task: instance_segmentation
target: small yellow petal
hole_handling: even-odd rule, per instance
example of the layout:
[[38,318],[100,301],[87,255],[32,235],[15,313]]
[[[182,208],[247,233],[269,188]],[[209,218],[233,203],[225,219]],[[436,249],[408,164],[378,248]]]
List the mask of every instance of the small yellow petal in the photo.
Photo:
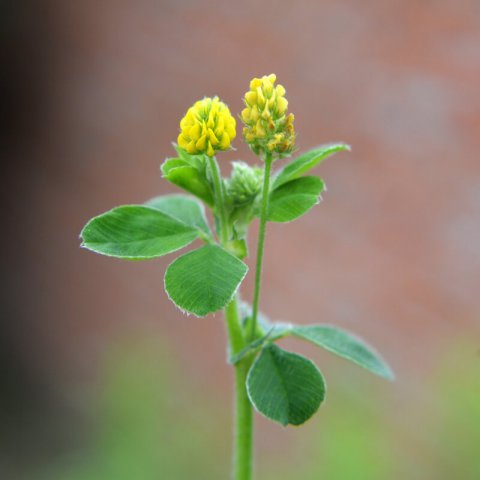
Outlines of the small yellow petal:
[[263,108],[263,107],[265,104],[265,98],[262,91],[260,87],[258,87],[256,91],[257,95],[257,103],[259,107]]
[[279,96],[284,96],[286,92],[285,88],[281,85],[280,84],[276,86],[276,94]]
[[250,88],[251,90],[255,90],[262,85],[262,80],[258,78],[255,78],[251,80],[250,84]]
[[198,141],[196,143],[196,148],[200,151],[205,151],[206,147],[206,142],[207,138],[205,134],[204,136],[200,137]]
[[271,96],[267,103],[270,109],[273,109],[276,103],[277,99],[277,94],[276,96],[275,91],[273,91]]
[[186,148],[186,151],[191,154],[193,154],[197,153],[196,146],[195,147],[195,143],[193,140],[189,142]]
[[210,157],[214,156],[215,152],[215,151],[212,146],[210,142],[208,142],[207,152],[206,152],[209,157],[210,155]]
[[205,121],[203,121],[202,124],[202,130],[201,135],[204,136],[202,135],[207,135],[208,133],[208,129]]
[[287,129],[288,132],[292,134],[294,133],[294,128],[293,124],[294,120],[294,116],[291,112],[287,117],[286,125]]
[[247,104],[251,106],[255,104],[257,100],[257,95],[255,91],[250,91],[245,94],[245,100]]
[[177,139],[178,146],[179,145],[182,149],[186,149],[188,144],[188,142],[185,138],[182,133],[180,133]]
[[257,106],[258,105],[254,105],[251,110],[250,115],[250,117],[251,121],[255,122],[258,120],[259,116],[259,112]]
[[220,149],[225,150],[229,148],[231,143],[230,140],[229,135],[225,132],[224,132],[221,139],[220,144]]
[[261,116],[264,120],[268,120],[271,116],[270,112],[268,108],[268,104],[267,106],[266,104]]
[[232,117],[230,122],[227,125],[225,130],[231,140],[233,140],[236,136],[236,122],[234,118]]
[[210,111],[207,122],[206,123],[208,128],[210,129],[214,127],[215,123],[214,113]]
[[218,145],[219,141],[215,135],[215,134],[212,129],[209,128],[208,130],[209,142],[210,143],[214,146]]
[[256,126],[256,133],[259,138],[264,138],[266,134],[266,133],[260,121],[261,120],[258,120]]
[[219,115],[218,119],[217,124],[214,131],[216,136],[218,137],[221,135],[225,128],[225,115]]
[[285,110],[286,112],[288,106],[288,102],[286,98],[284,97],[279,97],[277,100],[277,112],[281,114],[285,113]]
[[188,133],[189,137],[193,140],[197,140],[200,136],[201,128],[199,124],[197,123],[192,127],[190,128]]
[[271,81],[270,81],[268,77],[263,77],[262,82],[262,89],[264,93],[267,97],[270,97],[273,91],[273,85]]

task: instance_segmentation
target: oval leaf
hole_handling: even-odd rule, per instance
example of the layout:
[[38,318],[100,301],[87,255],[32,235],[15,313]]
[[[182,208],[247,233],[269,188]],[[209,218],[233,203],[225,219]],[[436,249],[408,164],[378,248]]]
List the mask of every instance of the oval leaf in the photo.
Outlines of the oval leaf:
[[81,232],[81,236],[83,240],[82,247],[104,255],[131,260],[148,259],[164,255],[180,249],[189,244],[198,237],[198,230],[187,225],[151,207],[131,205],[118,207],[90,220]]
[[296,326],[291,329],[291,334],[295,336],[311,342],[318,346],[322,347],[329,351],[349,360],[380,376],[390,380],[394,380],[394,373],[388,365],[374,349],[357,337],[339,328],[329,325],[312,325],[310,326]]
[[257,410],[268,418],[278,422],[285,426],[289,424],[300,425],[309,419],[318,409],[326,394],[326,386],[322,375],[316,366],[308,359],[300,355],[288,352],[275,345],[271,344],[264,348],[250,369],[247,379],[247,390],[249,398]]
[[323,145],[313,149],[301,155],[282,168],[275,177],[272,186],[273,190],[288,182],[299,177],[309,170],[334,153],[341,151],[350,150],[350,145],[342,143]]
[[246,274],[248,269],[244,263],[219,246],[213,245],[209,245],[185,254],[175,260],[167,269],[165,275],[165,288],[170,298],[180,309],[199,316],[204,316],[209,313],[220,310],[229,303]]
[[[191,193],[207,203],[208,205],[213,206],[214,203],[212,191],[209,183],[205,175],[196,168],[192,166],[177,166],[179,161],[175,160],[167,160],[162,167],[163,175],[168,181]],[[172,161],[175,164],[171,165]]]
[[320,193],[324,190],[324,182],[318,177],[312,176],[308,176],[293,180],[283,185],[271,192],[269,201],[268,220],[276,222],[289,222],[301,216],[309,211],[313,206],[319,202]]
[[203,206],[200,202],[193,198],[185,195],[175,194],[155,197],[146,202],[146,205],[157,209],[189,226],[201,229],[205,233],[210,233]]
[[171,169],[181,167],[187,166],[190,166],[188,162],[185,160],[181,158],[167,158],[161,166],[161,170],[163,175],[166,176]]

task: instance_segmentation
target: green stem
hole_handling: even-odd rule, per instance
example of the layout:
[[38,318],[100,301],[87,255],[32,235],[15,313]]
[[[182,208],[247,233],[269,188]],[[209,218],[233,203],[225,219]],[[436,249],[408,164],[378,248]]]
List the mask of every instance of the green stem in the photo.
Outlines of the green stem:
[[209,157],[209,163],[212,174],[214,185],[215,203],[220,224],[220,237],[221,243],[225,246],[228,240],[228,231],[227,218],[225,208],[225,202],[224,193],[222,185],[222,181],[218,164],[215,157]]
[[[234,480],[252,480],[253,427],[253,410],[246,389],[246,378],[252,362],[251,358],[247,356],[235,366],[235,409],[233,470]],[[234,355],[241,351],[246,344],[241,323],[238,314],[237,299],[235,295],[232,300],[225,308],[225,315],[227,327],[230,353]],[[225,206],[225,195],[218,165],[214,157],[210,157],[209,162],[213,177],[216,209],[219,217],[221,243],[225,247],[228,241],[228,227]]]
[[257,253],[256,262],[255,281],[251,325],[250,338],[252,341],[255,337],[258,313],[260,293],[261,280],[263,259],[267,217],[269,197],[270,181],[271,168],[273,161],[272,154],[266,153],[264,160],[265,164],[264,175],[264,179],[262,193],[262,197],[260,221],[259,227]]
[[243,331],[238,314],[237,299],[236,295],[225,308],[225,314],[228,334],[229,342],[230,354],[234,355],[240,352],[245,346],[245,341]]
[[251,480],[253,472],[253,409],[247,394],[246,385],[247,376],[251,365],[251,360],[246,361],[241,361],[235,368],[235,387],[236,391],[235,408],[235,443],[234,468],[234,480]]
[[[253,409],[247,394],[246,387],[246,379],[252,362],[251,358],[247,356],[235,366],[235,412],[234,435],[233,480],[252,480],[253,463],[252,459],[253,447]],[[237,301],[236,296],[226,308],[225,312],[229,337],[230,353],[234,355],[243,349],[245,345],[245,341],[238,316]]]

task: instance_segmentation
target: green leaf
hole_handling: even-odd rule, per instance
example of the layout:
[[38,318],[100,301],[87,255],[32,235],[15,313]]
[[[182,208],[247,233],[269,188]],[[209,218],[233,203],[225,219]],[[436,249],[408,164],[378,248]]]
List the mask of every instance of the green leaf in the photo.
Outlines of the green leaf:
[[337,143],[335,144],[329,144],[320,146],[309,151],[301,155],[282,168],[276,175],[273,182],[272,187],[273,190],[288,182],[301,176],[306,172],[314,167],[326,158],[334,153],[351,149],[349,145],[342,143]]
[[206,202],[209,206],[213,206],[214,203],[213,196],[210,186],[204,175],[201,174],[196,168],[188,166],[172,168],[164,176],[168,181],[191,193]]
[[191,197],[179,194],[172,195],[159,196],[151,199],[146,203],[146,205],[157,209],[189,226],[201,229],[201,230],[209,235],[210,231],[207,221],[203,205],[198,201]]
[[164,162],[161,167],[162,174],[165,176],[168,174],[171,169],[180,167],[189,166],[190,166],[188,162],[183,159],[179,158],[167,158]]
[[313,325],[309,326],[295,326],[290,330],[291,334],[297,337],[311,342],[318,346],[322,347],[329,351],[349,360],[380,376],[390,380],[394,380],[394,374],[387,364],[374,349],[365,343],[364,341],[340,328],[329,325]]
[[270,419],[278,422],[285,426],[289,424],[300,425],[309,419],[318,409],[326,394],[326,386],[322,375],[316,366],[308,359],[300,355],[284,351],[273,343],[264,348],[250,369],[247,379],[247,393],[252,403],[258,411]]
[[313,176],[306,176],[288,182],[271,192],[269,202],[268,220],[276,222],[289,222],[301,216],[310,210],[314,205],[318,203],[320,194],[324,189],[324,183],[320,178]]
[[125,259],[133,260],[148,259],[161,256],[178,250],[186,246],[198,237],[198,230],[187,225],[151,207],[131,205],[132,206],[120,206],[90,220],[81,232],[81,236],[83,240],[82,247],[104,255]]
[[246,274],[248,269],[244,263],[217,245],[208,245],[201,248],[185,254],[175,260],[167,269],[165,275],[165,288],[170,298],[180,309],[199,316],[204,316],[209,313],[220,310],[229,303]]
[[203,157],[191,156],[192,157],[172,158],[166,159],[161,168],[164,178],[183,189],[191,193],[207,203],[209,206],[213,206],[214,202],[212,190],[209,182],[206,176],[205,163]]

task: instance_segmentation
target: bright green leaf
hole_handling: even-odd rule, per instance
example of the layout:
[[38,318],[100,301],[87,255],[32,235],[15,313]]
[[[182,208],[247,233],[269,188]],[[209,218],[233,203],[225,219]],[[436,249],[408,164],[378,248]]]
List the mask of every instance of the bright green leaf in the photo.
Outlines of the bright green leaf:
[[215,245],[209,245],[187,253],[176,259],[167,269],[165,275],[165,288],[171,300],[181,309],[199,316],[204,316],[209,313],[217,311],[226,306],[232,298],[246,274],[248,269],[243,262],[220,247]]
[[350,146],[343,143],[339,143],[335,144],[329,144],[320,146],[309,151],[301,155],[283,167],[276,175],[273,181],[272,189],[275,189],[288,182],[301,176],[306,172],[314,167],[326,158],[332,154],[341,151],[350,150]]
[[179,158],[167,158],[164,162],[161,167],[162,174],[165,176],[174,168],[182,167],[186,166],[190,166],[188,162],[183,159]]
[[319,202],[320,193],[324,190],[324,183],[320,178],[313,176],[302,177],[288,182],[271,192],[269,202],[268,220],[276,222],[289,222],[301,216],[310,210],[313,206]]
[[208,205],[213,206],[214,202],[212,191],[209,183],[204,172],[194,166],[189,165],[185,160],[179,159],[167,159],[162,166],[162,171],[164,178],[183,189],[191,193],[207,203]]
[[382,377],[392,380],[394,379],[394,375],[391,369],[375,350],[357,337],[337,327],[329,325],[313,325],[309,326],[294,326],[291,330],[291,334],[295,336],[311,342],[318,346],[322,347],[329,351],[354,362],[359,365]]
[[198,201],[191,197],[179,194],[160,196],[150,199],[145,205],[155,208],[172,217],[183,222],[187,225],[198,228],[206,233],[210,233],[203,205]]
[[173,252],[182,248],[189,244],[198,237],[198,230],[187,225],[151,207],[131,205],[118,207],[90,220],[81,232],[82,246],[95,252],[110,256],[132,260],[153,258]]
[[300,355],[288,352],[273,344],[271,344],[264,348],[252,366],[247,378],[247,390],[250,400],[257,410],[268,418],[278,422],[285,426],[289,424],[300,425],[309,419],[318,409],[326,394],[326,386],[322,375],[316,366],[308,359]]

